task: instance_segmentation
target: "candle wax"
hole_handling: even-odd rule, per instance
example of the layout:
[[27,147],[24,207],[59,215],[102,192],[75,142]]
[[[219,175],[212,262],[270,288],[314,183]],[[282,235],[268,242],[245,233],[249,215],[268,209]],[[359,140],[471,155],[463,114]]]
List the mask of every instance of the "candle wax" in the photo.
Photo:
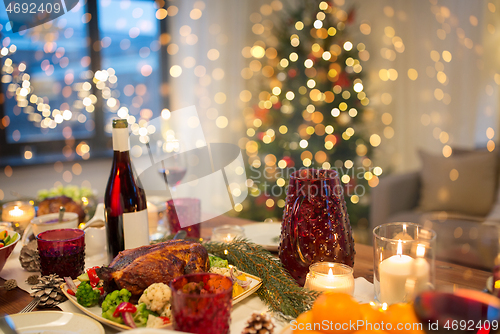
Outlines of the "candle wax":
[[406,284],[407,280],[411,278],[415,279],[415,293],[426,289],[429,278],[429,265],[426,260],[422,258],[414,259],[406,255],[394,255],[382,261],[379,266],[380,284],[380,301],[384,303],[391,304],[397,303],[405,301],[406,293],[407,295]]

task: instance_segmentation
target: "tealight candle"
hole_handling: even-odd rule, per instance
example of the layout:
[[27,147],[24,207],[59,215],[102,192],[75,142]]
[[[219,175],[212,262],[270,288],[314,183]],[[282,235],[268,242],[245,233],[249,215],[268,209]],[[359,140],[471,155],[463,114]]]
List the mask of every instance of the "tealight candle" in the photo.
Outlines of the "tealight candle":
[[230,242],[237,237],[244,237],[244,230],[241,226],[235,225],[225,225],[214,228],[213,231],[211,240],[213,241],[229,243]]
[[306,281],[304,287],[311,290],[326,292],[341,292],[353,295],[354,291],[354,286],[353,269],[346,265],[338,263],[326,262],[313,263],[309,268],[309,272],[306,277]]
[[2,206],[2,220],[8,222],[12,223],[21,230],[24,230],[31,220],[35,215],[35,211],[33,206],[28,202],[16,201],[7,203]]

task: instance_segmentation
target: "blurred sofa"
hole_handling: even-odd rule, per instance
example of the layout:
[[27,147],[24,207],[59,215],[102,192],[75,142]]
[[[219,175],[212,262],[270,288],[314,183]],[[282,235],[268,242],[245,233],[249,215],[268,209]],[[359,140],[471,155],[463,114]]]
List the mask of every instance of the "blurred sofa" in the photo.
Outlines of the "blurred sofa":
[[372,229],[381,224],[391,222],[413,222],[433,229],[437,234],[437,259],[480,269],[491,270],[499,252],[500,204],[498,181],[499,167],[497,152],[486,155],[484,151],[457,151],[455,160],[421,153],[422,167],[420,171],[382,177],[378,186],[371,191],[370,224]]

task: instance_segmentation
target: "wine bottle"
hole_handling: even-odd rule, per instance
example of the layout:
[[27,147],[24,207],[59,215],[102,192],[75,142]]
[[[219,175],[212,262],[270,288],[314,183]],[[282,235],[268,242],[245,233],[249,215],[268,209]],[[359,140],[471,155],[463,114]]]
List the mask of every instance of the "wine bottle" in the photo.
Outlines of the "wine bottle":
[[112,137],[113,147],[113,159],[112,166],[106,189],[104,201],[105,207],[106,226],[108,249],[108,254],[110,262],[121,251],[149,244],[149,235],[147,205],[145,192],[138,178],[135,177],[135,173],[131,163],[129,154],[130,146],[128,127],[128,122],[124,119],[115,119],[113,122]]

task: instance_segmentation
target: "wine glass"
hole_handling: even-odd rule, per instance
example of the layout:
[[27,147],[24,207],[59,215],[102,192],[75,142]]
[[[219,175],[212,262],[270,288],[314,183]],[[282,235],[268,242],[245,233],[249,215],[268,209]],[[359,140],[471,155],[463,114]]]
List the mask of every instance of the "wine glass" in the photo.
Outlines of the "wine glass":
[[178,140],[168,140],[162,148],[162,149],[168,153],[167,157],[161,161],[161,167],[158,172],[163,176],[165,183],[170,187],[172,191],[175,191],[176,187],[182,180],[186,174],[187,170],[187,166],[186,157],[181,148],[182,147]]

